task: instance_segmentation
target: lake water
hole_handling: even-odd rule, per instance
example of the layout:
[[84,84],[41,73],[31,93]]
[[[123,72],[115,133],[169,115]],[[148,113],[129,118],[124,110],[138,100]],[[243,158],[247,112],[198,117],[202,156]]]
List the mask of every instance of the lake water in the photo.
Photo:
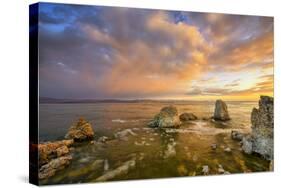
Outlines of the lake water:
[[[147,102],[125,103],[102,103],[80,104],[40,104],[39,118],[40,116],[39,137],[40,142],[57,140],[62,139],[71,125],[77,121],[79,117],[83,117],[92,124],[95,134],[95,140],[102,136],[108,136],[111,140],[105,144],[98,144],[83,143],[76,147],[72,153],[73,159],[70,165],[64,169],[60,171],[54,176],[39,183],[44,184],[73,183],[93,182],[100,176],[107,172],[103,169],[92,171],[87,167],[99,158],[107,161],[107,171],[113,170],[117,168],[125,162],[133,158],[136,162],[135,166],[127,172],[111,179],[112,180],[125,180],[155,178],[202,175],[202,167],[206,165],[209,167],[209,174],[218,174],[218,165],[222,166],[224,170],[230,173],[238,173],[268,171],[268,162],[258,156],[242,154],[240,147],[239,142],[232,140],[230,136],[231,130],[238,130],[246,133],[250,132],[250,116],[253,107],[257,107],[258,102],[227,102],[229,113],[232,119],[223,125],[207,121],[199,120],[205,117],[212,117],[214,109],[214,102],[158,101],[151,101]],[[188,112],[194,113],[199,119],[183,125],[178,129],[156,129],[148,128],[147,124],[162,107],[172,104],[178,108],[179,113]],[[124,139],[117,139],[114,135],[127,129],[133,132]],[[213,150],[210,146],[217,143],[217,149]],[[226,148],[231,148],[230,152],[225,151]],[[80,174],[78,169],[83,169]]]

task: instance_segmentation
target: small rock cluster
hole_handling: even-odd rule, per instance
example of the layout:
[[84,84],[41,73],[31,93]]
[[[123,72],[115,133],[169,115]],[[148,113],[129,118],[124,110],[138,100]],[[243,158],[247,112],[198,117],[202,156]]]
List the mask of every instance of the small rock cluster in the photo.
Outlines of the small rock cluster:
[[[148,125],[149,127],[158,128],[177,128],[181,126],[182,124],[187,122],[192,121],[198,120],[198,117],[192,113],[189,113],[185,112],[180,115],[178,113],[178,109],[174,106],[170,105],[162,108],[159,113],[155,115],[153,119]],[[220,124],[225,125],[224,122],[230,120],[230,117],[228,111],[227,106],[225,102],[221,100],[217,100],[215,104],[214,116],[210,118],[203,117],[202,120],[207,121],[211,120],[215,122],[215,121],[219,121],[223,122]]]
[[70,154],[69,155],[70,150],[69,147],[75,142],[72,140],[61,140],[63,141],[49,142],[41,144],[38,145],[39,159],[39,179],[44,179],[53,176],[56,172],[57,171],[62,169],[69,164],[72,158]]
[[69,130],[65,136],[66,140],[57,141],[53,142],[49,142],[38,144],[39,162],[39,179],[43,179],[48,178],[54,175],[57,171],[62,169],[69,165],[72,159],[72,157],[70,153],[71,148],[70,147],[75,143],[73,142],[89,141],[93,139],[94,133],[92,129],[92,125],[88,122],[86,121],[82,118],[80,118],[77,123],[72,126],[71,126]]

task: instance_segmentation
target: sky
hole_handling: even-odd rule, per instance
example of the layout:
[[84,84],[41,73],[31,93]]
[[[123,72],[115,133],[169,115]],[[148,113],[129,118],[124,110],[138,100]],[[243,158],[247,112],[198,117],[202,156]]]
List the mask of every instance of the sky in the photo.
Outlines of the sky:
[[40,3],[39,10],[39,93],[40,97],[76,99],[166,99],[189,100],[213,100],[218,98],[228,100],[258,100],[260,95],[273,95],[273,73],[274,59],[273,48],[274,44],[273,33],[273,18],[269,17],[189,12],[111,7]]

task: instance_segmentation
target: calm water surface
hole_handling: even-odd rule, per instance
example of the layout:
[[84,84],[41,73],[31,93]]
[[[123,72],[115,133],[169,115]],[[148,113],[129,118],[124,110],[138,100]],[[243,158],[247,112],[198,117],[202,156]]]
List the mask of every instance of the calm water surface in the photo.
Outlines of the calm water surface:
[[[95,141],[101,136],[106,136],[113,139],[106,144],[100,145],[86,143],[76,147],[72,153],[73,159],[69,166],[52,177],[40,182],[42,184],[91,182],[106,172],[102,169],[94,172],[85,169],[97,159],[103,159],[108,161],[108,171],[115,169],[123,163],[131,159],[136,156],[136,167],[127,173],[114,178],[113,180],[122,180],[187,176],[202,175],[202,165],[208,165],[210,170],[209,174],[218,174],[218,165],[222,165],[225,170],[231,173],[236,173],[268,171],[268,162],[257,156],[243,154],[240,149],[239,142],[231,140],[230,135],[231,130],[236,129],[246,133],[250,131],[250,115],[253,107],[257,106],[258,102],[227,102],[230,115],[232,120],[223,125],[201,120],[197,120],[184,125],[177,129],[169,129],[161,130],[148,128],[147,124],[160,110],[163,107],[171,104],[176,106],[180,113],[187,112],[191,112],[200,118],[213,116],[214,102],[164,102],[157,101],[153,102],[121,103],[65,104],[40,104],[40,117],[39,136],[40,142],[56,140],[62,139],[66,133],[68,129],[79,117],[83,117],[91,123],[95,132]],[[127,129],[133,131],[134,135],[130,135],[124,140],[115,139],[114,134]],[[217,144],[217,149],[212,151],[211,144]],[[172,146],[173,155],[167,156]],[[79,173],[79,169],[83,169],[88,172],[86,173]],[[224,152],[225,148],[230,148],[232,152]]]

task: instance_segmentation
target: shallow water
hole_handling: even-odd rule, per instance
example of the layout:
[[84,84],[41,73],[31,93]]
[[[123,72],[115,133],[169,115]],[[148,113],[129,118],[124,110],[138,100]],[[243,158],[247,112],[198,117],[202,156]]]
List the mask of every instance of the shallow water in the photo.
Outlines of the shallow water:
[[[93,144],[87,143],[81,144],[72,151],[73,160],[69,166],[59,172],[54,176],[39,183],[44,184],[73,183],[94,182],[100,176],[107,172],[117,168],[125,162],[132,159],[136,161],[135,167],[129,170],[128,172],[113,178],[110,180],[121,180],[155,178],[186,176],[202,175],[202,167],[207,164],[209,168],[209,174],[218,174],[220,164],[226,172],[232,173],[257,172],[268,170],[268,162],[257,156],[243,154],[240,149],[239,142],[233,141],[230,137],[231,130],[236,129],[246,133],[250,131],[250,116],[252,108],[256,106],[258,102],[227,102],[230,115],[232,120],[223,125],[207,121],[197,120],[181,126],[179,129],[164,129],[164,130],[148,128],[147,124],[162,107],[172,104],[176,106],[180,113],[185,112],[191,112],[200,118],[212,116],[214,109],[214,102],[165,102],[150,102],[128,103],[106,103],[84,104],[40,104],[40,119],[39,136],[40,142],[62,139],[70,125],[76,121],[79,117],[83,117],[92,123],[95,134],[95,141],[101,136],[106,136],[111,139],[105,144],[99,143]],[[101,168],[92,172],[89,165],[99,159],[107,160],[107,169]],[[115,138],[114,134],[128,129],[133,133],[121,139]],[[213,150],[210,144],[217,144],[217,149]],[[226,148],[230,148],[230,152],[225,151]]]

